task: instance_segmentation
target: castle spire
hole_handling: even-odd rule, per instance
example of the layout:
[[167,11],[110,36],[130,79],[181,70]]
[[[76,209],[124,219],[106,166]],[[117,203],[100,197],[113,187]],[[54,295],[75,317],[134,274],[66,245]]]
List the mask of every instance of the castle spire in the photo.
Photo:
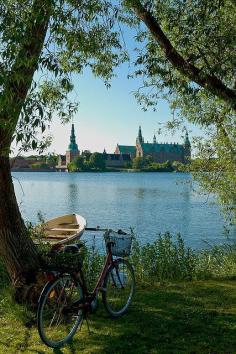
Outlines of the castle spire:
[[68,150],[73,152],[77,152],[78,150],[78,145],[76,143],[76,139],[74,125],[72,122],[71,132],[70,139],[70,143],[68,147]]
[[187,129],[186,132],[185,137],[184,144],[186,147],[190,147],[191,146],[188,134],[188,133]]
[[141,126],[139,126],[138,136],[136,140],[136,143],[141,144],[145,143],[144,142],[144,139],[142,135]]
[[184,143],[184,161],[185,163],[189,163],[191,158],[191,146],[189,138],[187,128],[186,131]]

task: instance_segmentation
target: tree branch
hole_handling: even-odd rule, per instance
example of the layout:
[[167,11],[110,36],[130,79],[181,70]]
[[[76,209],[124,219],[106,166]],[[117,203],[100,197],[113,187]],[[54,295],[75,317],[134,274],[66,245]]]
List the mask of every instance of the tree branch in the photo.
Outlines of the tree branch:
[[202,73],[202,71],[194,65],[185,60],[179,52],[174,47],[170,41],[162,30],[158,22],[151,12],[144,7],[139,0],[129,0],[128,3],[133,10],[141,21],[145,24],[150,31],[154,39],[158,42],[162,49],[166,58],[179,72],[205,89],[221,99],[227,103],[236,111],[236,91],[228,87],[220,80],[216,76]]

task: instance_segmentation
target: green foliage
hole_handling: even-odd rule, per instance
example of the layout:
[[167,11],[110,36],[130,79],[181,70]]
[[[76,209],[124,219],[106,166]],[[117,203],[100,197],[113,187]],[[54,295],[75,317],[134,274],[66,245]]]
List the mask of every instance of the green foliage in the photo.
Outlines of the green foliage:
[[214,246],[205,250],[195,251],[190,247],[186,247],[184,241],[180,235],[177,235],[176,241],[168,232],[163,235],[160,234],[154,242],[141,246],[137,240],[134,241],[132,254],[131,258],[136,270],[136,275],[140,282],[151,283],[153,281],[157,281],[161,282],[165,281],[194,280],[224,278],[236,278],[236,244],[225,244],[221,246]]
[[[0,35],[1,39],[0,54],[0,60],[1,72],[0,76],[1,110],[1,116],[5,119],[0,121],[0,129],[7,129],[10,142],[14,139],[20,144],[23,150],[33,149],[42,150],[50,144],[50,140],[47,136],[47,128],[51,123],[54,114],[58,115],[62,122],[68,122],[77,110],[78,102],[73,102],[71,93],[73,89],[72,74],[82,73],[84,68],[90,68],[94,76],[102,78],[108,87],[114,68],[128,58],[120,43],[120,34],[116,23],[119,16],[119,7],[112,2],[92,0],[77,2],[67,0],[59,1],[39,1],[35,2],[29,1],[22,6],[22,2],[7,0],[0,4]],[[44,138],[38,139],[38,133],[42,133]],[[20,85],[21,90],[16,90],[16,85]],[[4,144],[8,145],[8,139]],[[14,87],[13,92],[10,87]]]
[[69,163],[67,167],[68,167],[68,171],[71,172],[75,172],[82,171],[86,170],[84,161],[84,157],[80,156],[78,156],[70,163]]
[[105,159],[104,154],[103,154],[96,152],[92,154],[89,159],[89,165],[91,169],[99,170],[101,171],[105,170]]
[[132,168],[135,169],[142,169],[144,166],[144,161],[142,157],[135,157],[132,162]]
[[83,155],[76,157],[68,166],[68,168],[69,172],[73,172],[92,171],[105,171],[106,167],[104,154],[103,154],[96,152],[95,153]]
[[98,279],[99,275],[101,272],[104,264],[105,258],[105,256],[101,255],[96,247],[95,240],[95,236],[94,239],[92,247],[86,247],[85,252],[85,254],[83,264],[83,270],[88,288],[88,289],[92,290],[95,286]]
[[31,168],[36,169],[48,169],[51,167],[46,163],[34,163],[36,164],[32,164],[31,167]]
[[172,166],[174,170],[174,171],[179,172],[188,172],[189,170],[188,166],[187,166],[184,164],[178,161],[174,161],[172,162]]
[[71,273],[75,271],[79,271],[82,267],[84,259],[85,252],[83,248],[84,247],[82,247],[79,252],[74,254],[72,253],[67,253],[63,251],[63,247],[59,252],[52,251],[46,252],[41,250],[40,256],[42,269],[46,270],[46,271],[50,270],[57,271],[65,273]]
[[46,163],[47,163],[49,167],[54,168],[55,168],[58,162],[58,157],[57,155],[53,153],[49,153],[46,158]]
[[[205,191],[216,193],[228,217],[235,223],[236,217],[235,173],[236,165],[236,141],[235,84],[235,53],[236,29],[236,2],[231,0],[221,1],[189,0],[184,1],[174,0],[154,0],[146,2],[130,0],[126,1],[130,9],[134,9],[136,5],[142,3],[161,29],[169,42],[186,64],[184,69],[181,59],[174,63],[169,56],[174,50],[164,48],[160,41],[160,36],[153,36],[149,29],[143,26],[137,27],[137,41],[141,43],[135,63],[134,76],[142,78],[142,86],[136,93],[136,97],[145,110],[151,107],[155,109],[158,104],[160,98],[167,99],[173,112],[173,118],[166,125],[167,129],[177,130],[184,129],[186,121],[201,127],[204,138],[193,139],[192,147],[198,160],[198,167],[195,163],[192,168],[196,171],[194,177]],[[200,85],[194,76],[189,75],[191,67],[200,73],[200,77],[205,79],[205,84]],[[213,92],[210,86],[210,81],[215,83],[217,87]],[[227,99],[226,90],[229,94],[232,99]]]
[[180,235],[177,235],[177,240],[175,243],[170,234],[166,232],[166,234],[158,236],[157,240],[150,244],[142,246],[135,239],[132,255],[132,260],[135,266],[138,279],[149,282],[152,279],[156,281],[177,280],[192,280],[195,274],[196,264],[196,256],[191,248],[186,248],[183,240]]
[[163,163],[159,163],[153,162],[153,158],[150,156],[148,156],[144,158],[142,157],[135,157],[132,162],[132,168],[138,170],[140,170],[146,172],[173,172],[174,170],[178,171],[181,171],[180,168],[177,170],[176,166],[179,164],[179,166],[184,164],[176,162],[171,163],[170,161],[167,161]]

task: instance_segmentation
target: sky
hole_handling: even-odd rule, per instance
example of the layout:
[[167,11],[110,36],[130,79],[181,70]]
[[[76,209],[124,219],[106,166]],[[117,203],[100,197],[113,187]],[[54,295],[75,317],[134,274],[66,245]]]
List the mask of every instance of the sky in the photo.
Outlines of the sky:
[[[117,144],[126,145],[135,145],[135,141],[138,133],[139,126],[141,126],[145,142],[152,142],[154,133],[156,133],[160,127],[159,123],[165,123],[173,117],[167,101],[159,100],[156,112],[151,110],[144,112],[134,96],[134,91],[138,89],[141,85],[141,79],[128,79],[127,76],[132,73],[132,65],[126,62],[115,70],[116,77],[111,80],[111,88],[107,89],[103,81],[99,78],[95,78],[89,69],[85,69],[82,75],[74,75],[74,79],[75,91],[79,105],[78,113],[74,117],[75,130],[77,143],[80,151],[85,150],[103,152],[104,147],[108,153],[113,153]],[[65,154],[69,143],[71,124],[62,125],[57,117],[54,117],[51,127],[50,132],[53,137],[53,141],[48,151],[60,154]],[[134,49],[137,45],[133,38],[135,33],[130,29],[126,28],[123,32],[123,39],[133,62],[134,56]],[[177,142],[181,144],[183,141],[183,134],[181,131],[172,136],[171,134],[157,136],[157,142]],[[186,125],[189,131],[190,141],[192,136],[201,134],[200,130],[196,127],[192,125]],[[32,154],[31,150],[26,154]]]
[[[105,148],[108,153],[113,153],[117,144],[126,145],[134,145],[138,132],[139,125],[141,127],[145,142],[152,142],[153,136],[158,130],[160,126],[159,123],[164,123],[172,118],[172,114],[167,101],[160,100],[156,112],[151,110],[144,112],[132,93],[138,88],[139,82],[132,79],[127,79],[127,65],[123,65],[117,72],[117,77],[112,80],[111,84],[111,88],[107,89],[101,79],[95,78],[88,70],[82,75],[75,77],[75,88],[79,101],[79,107],[78,112],[74,117],[75,131],[77,143],[80,151],[85,150],[102,152]],[[64,154],[68,147],[71,127],[71,123],[63,126],[56,117],[51,127],[51,132],[53,136],[53,141],[49,151],[57,153]],[[183,142],[183,132],[179,131],[174,135],[157,135],[157,142]],[[187,125],[191,135],[199,135],[199,129],[195,127]]]

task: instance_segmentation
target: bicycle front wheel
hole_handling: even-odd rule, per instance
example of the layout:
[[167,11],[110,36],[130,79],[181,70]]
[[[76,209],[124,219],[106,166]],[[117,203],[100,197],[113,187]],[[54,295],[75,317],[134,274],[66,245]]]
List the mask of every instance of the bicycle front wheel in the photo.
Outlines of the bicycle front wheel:
[[112,317],[117,317],[123,315],[127,311],[132,299],[135,289],[135,277],[133,269],[131,265],[127,260],[123,259],[118,259],[112,267],[108,270],[104,280],[103,288],[104,288],[102,295],[105,308]]
[[37,317],[37,322],[39,334],[43,342],[48,346],[54,348],[59,348],[63,346],[71,340],[82,320],[83,314],[81,307],[79,309],[79,303],[82,303],[83,299],[83,292],[79,284],[76,284],[73,278],[69,275],[64,275],[57,279],[48,283],[44,289],[40,296]]

